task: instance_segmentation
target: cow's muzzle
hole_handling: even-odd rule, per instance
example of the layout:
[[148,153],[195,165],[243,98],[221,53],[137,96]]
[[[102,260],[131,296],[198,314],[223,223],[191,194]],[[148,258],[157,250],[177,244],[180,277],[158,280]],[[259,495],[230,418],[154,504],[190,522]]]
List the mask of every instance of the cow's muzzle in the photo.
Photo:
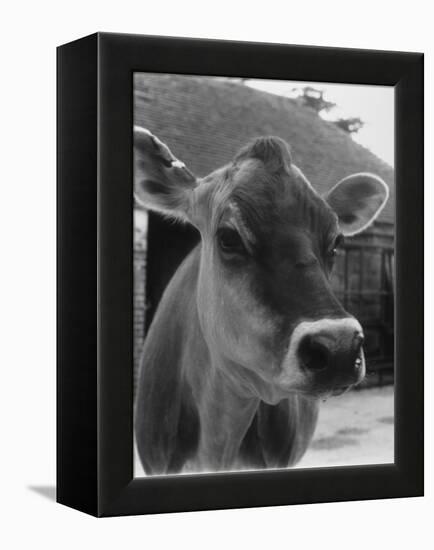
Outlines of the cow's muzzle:
[[299,344],[298,352],[301,366],[309,372],[323,379],[323,383],[330,383],[334,386],[347,386],[356,383],[360,377],[360,372],[363,365],[363,357],[362,346],[364,337],[362,331],[347,329],[342,329],[335,332],[320,331],[314,334],[306,335]]
[[365,361],[362,347],[364,339],[362,328],[356,319],[349,317],[341,319],[326,319],[309,322],[303,322],[298,325],[292,335],[286,363],[288,367],[296,365],[315,392],[330,392],[346,388],[359,382],[365,377]]

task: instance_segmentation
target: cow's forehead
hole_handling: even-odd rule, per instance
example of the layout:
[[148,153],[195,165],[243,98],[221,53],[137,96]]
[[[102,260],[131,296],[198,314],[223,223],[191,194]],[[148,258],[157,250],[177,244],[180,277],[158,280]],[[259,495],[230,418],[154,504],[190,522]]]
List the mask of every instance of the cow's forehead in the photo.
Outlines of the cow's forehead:
[[232,218],[251,235],[257,239],[275,237],[290,238],[301,230],[318,236],[337,231],[337,217],[326,203],[313,188],[298,167],[294,165],[288,145],[282,139],[272,136],[255,139],[240,151],[231,163],[211,174],[203,180],[197,193],[197,209],[205,225],[213,232],[224,219]]
[[251,233],[258,235],[274,232],[285,232],[291,228],[297,228],[314,233],[323,234],[337,230],[337,217],[314,189],[299,169],[293,163],[284,170],[271,174],[263,163],[256,159],[248,159],[229,169],[225,176],[225,185],[224,200],[221,206],[222,210],[226,211],[235,209],[236,215]]

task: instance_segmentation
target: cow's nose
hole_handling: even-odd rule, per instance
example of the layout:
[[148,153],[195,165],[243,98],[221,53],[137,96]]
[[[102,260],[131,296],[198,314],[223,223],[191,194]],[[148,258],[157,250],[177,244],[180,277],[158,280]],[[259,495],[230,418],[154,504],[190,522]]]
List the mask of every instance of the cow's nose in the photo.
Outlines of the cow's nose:
[[350,327],[332,331],[324,330],[305,335],[299,343],[298,354],[302,367],[307,371],[335,384],[333,385],[341,386],[353,384],[360,380],[363,376],[364,364],[362,347],[364,338],[362,332]]

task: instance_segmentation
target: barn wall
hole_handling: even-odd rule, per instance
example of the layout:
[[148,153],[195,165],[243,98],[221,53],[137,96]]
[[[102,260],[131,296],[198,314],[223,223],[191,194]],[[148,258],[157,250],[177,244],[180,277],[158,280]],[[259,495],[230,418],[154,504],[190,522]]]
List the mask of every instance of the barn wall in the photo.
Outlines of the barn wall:
[[394,232],[393,224],[374,224],[371,229],[357,236],[347,240],[337,258],[332,280],[332,284],[334,291],[346,309],[360,320],[365,332],[365,349],[368,369],[373,372],[386,369],[393,371],[394,333]]

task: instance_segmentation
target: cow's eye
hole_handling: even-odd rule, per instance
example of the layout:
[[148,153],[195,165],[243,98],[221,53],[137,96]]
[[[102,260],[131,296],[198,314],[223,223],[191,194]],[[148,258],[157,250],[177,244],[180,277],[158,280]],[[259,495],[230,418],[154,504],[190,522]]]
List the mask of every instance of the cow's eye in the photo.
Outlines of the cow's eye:
[[242,240],[239,234],[235,229],[228,227],[221,227],[217,232],[217,241],[220,248],[222,252],[230,254],[245,254],[245,248]]
[[332,246],[329,251],[329,256],[333,257],[336,256],[338,248],[343,244],[343,242],[344,238],[342,234],[339,234],[336,238]]

